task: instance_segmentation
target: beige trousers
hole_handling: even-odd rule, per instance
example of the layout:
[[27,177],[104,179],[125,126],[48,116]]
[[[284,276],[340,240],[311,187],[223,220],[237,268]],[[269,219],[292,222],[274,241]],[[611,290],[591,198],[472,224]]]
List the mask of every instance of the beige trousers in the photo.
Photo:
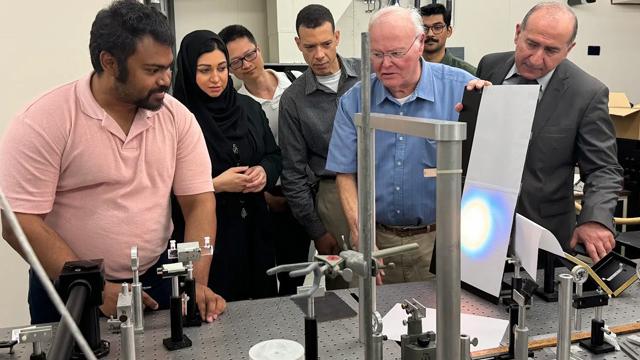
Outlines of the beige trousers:
[[[316,196],[316,206],[318,214],[327,231],[335,237],[341,252],[344,249],[351,249],[350,242],[350,232],[346,218],[339,197],[335,180],[331,179],[324,179],[319,181],[319,187]],[[357,279],[349,283],[338,277],[337,279],[326,278],[326,282],[327,290],[342,289],[353,287],[357,287]]]
[[385,269],[385,275],[382,282],[386,284],[407,282],[424,281],[433,278],[433,274],[429,272],[429,268],[435,243],[435,238],[436,232],[425,233],[404,237],[379,229],[376,229],[376,242],[379,249],[383,249],[391,247],[413,243],[419,244],[419,249],[402,254],[385,258],[385,264],[394,263],[396,267],[390,267]]
[[338,193],[337,186],[334,180],[328,179],[324,179],[319,181],[319,187],[316,196],[316,206],[318,214],[327,231],[333,235],[337,239],[340,249],[350,249],[350,232],[346,218],[344,214]]

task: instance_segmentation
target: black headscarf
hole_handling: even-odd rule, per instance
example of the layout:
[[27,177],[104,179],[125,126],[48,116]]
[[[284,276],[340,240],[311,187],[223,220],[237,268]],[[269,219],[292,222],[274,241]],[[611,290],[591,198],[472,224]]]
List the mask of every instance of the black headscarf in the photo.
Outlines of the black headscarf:
[[174,89],[174,96],[186,106],[195,116],[203,131],[209,152],[212,159],[214,177],[230,167],[244,165],[236,144],[250,142],[254,149],[256,144],[248,133],[248,120],[244,108],[238,104],[238,96],[230,76],[226,87],[218,97],[213,98],[200,89],[196,82],[197,59],[203,54],[217,49],[223,52],[229,65],[229,59],[228,50],[220,37],[211,31],[203,30],[196,30],[183,37],[178,54],[177,63],[177,71]]

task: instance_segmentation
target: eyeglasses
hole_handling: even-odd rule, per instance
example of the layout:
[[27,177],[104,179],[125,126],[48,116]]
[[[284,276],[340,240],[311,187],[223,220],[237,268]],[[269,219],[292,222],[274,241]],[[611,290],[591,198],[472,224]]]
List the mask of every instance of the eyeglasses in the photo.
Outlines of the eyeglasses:
[[423,25],[424,33],[427,34],[428,34],[429,30],[431,30],[435,36],[443,32],[443,30],[447,27],[446,24],[441,23],[437,23],[431,26]]
[[372,59],[378,61],[383,61],[385,56],[389,56],[389,58],[394,59],[402,59],[411,49],[415,43],[419,36],[423,35],[422,34],[418,34],[413,40],[411,44],[407,50],[398,50],[387,52],[375,51],[371,51],[370,55],[371,55]]
[[257,54],[258,48],[256,47],[255,49],[247,53],[242,57],[235,59],[234,60],[230,62],[230,65],[231,69],[235,70],[239,69],[243,66],[243,62],[245,61],[249,62],[255,60],[257,56]]

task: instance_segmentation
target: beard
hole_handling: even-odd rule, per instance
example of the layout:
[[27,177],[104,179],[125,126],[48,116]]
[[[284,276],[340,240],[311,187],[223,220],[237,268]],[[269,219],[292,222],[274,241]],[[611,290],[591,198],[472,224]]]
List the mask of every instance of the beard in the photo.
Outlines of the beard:
[[153,101],[151,98],[154,94],[165,93],[170,89],[166,85],[161,87],[150,90],[144,98],[134,101],[134,103],[137,107],[153,111],[159,110],[163,106],[164,102],[163,100],[157,101]]
[[169,86],[162,86],[149,90],[145,96],[141,97],[135,94],[131,85],[126,81],[123,82],[116,78],[116,89],[121,99],[125,102],[135,105],[140,108],[153,111],[159,110],[163,106],[164,102],[163,100],[157,101],[152,99],[152,96],[156,94],[165,93],[169,90]]

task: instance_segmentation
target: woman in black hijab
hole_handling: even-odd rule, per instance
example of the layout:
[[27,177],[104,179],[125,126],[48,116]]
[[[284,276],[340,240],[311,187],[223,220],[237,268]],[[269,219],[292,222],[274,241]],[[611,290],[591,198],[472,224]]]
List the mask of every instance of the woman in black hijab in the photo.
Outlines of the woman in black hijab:
[[[209,287],[228,301],[277,296],[276,277],[266,275],[266,270],[275,265],[275,252],[267,207],[264,197],[264,191],[273,188],[282,168],[280,151],[270,130],[267,119],[259,104],[252,99],[236,92],[228,71],[229,55],[224,43],[213,31],[199,30],[190,33],[183,38],[178,55],[174,96],[193,112],[203,132],[212,162],[212,175],[216,198],[217,233],[213,258],[209,276]],[[175,227],[174,238],[183,239],[184,223],[179,207],[173,206],[173,218]]]

